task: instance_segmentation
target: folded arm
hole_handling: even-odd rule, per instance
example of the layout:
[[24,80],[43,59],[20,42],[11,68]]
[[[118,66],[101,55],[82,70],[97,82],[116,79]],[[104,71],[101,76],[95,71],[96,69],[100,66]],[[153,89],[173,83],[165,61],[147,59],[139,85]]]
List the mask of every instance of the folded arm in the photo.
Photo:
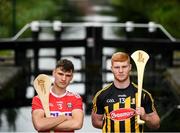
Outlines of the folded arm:
[[61,115],[57,117],[45,117],[45,114],[43,110],[41,109],[36,109],[38,110],[34,110],[32,113],[32,118],[33,124],[36,130],[39,131],[46,131],[53,130],[53,128],[66,120],[67,120],[67,117],[65,115]]
[[68,118],[69,119],[65,121],[56,126],[54,129],[58,131],[69,131],[81,129],[83,124],[84,115],[83,110],[79,109],[74,109],[72,112],[72,117]]

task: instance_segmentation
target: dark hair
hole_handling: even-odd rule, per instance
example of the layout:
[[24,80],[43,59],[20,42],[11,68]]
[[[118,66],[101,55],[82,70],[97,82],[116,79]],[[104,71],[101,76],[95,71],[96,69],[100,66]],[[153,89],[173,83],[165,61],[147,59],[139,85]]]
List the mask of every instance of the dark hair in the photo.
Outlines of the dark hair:
[[62,59],[58,61],[56,65],[56,68],[61,68],[63,72],[64,71],[67,72],[68,71],[70,71],[74,72],[74,66],[72,62],[73,61],[71,61],[67,59]]

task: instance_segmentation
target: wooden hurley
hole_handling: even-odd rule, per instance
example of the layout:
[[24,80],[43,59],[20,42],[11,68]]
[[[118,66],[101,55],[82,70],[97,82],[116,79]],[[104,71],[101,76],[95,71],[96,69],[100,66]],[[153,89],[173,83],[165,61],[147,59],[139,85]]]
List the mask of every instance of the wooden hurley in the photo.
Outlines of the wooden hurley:
[[49,94],[50,88],[52,83],[49,77],[50,76],[48,76],[44,74],[40,74],[35,78],[34,83],[34,87],[40,99],[44,109],[46,117],[50,117],[49,101]]
[[[149,56],[146,52],[141,50],[138,50],[134,52],[131,56],[131,57],[134,61],[136,65],[137,69],[138,83],[138,96],[137,107],[141,107],[141,96],[142,92],[143,78],[144,74],[145,66],[149,58]],[[140,115],[138,115],[137,118],[137,123],[140,124],[144,124],[144,121],[140,119]]]

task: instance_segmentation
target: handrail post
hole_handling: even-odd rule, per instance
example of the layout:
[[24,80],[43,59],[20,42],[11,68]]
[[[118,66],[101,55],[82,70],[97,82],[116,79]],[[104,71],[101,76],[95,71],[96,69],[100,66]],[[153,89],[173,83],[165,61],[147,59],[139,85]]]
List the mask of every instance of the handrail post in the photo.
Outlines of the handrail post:
[[87,26],[89,27],[86,27],[86,37],[87,43],[85,48],[86,50],[86,56],[85,54],[86,60],[86,69],[85,67],[86,83],[85,81],[86,90],[85,95],[87,96],[85,100],[86,106],[86,112],[87,114],[91,113],[88,111],[91,111],[92,99],[94,95],[97,90],[102,88],[102,70],[101,72],[102,66],[102,46],[101,42],[102,38],[102,27],[91,26]]

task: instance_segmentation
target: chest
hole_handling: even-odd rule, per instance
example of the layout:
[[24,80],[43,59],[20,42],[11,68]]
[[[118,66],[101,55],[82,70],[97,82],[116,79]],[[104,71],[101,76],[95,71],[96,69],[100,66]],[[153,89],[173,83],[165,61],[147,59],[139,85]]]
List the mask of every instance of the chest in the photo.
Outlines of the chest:
[[110,110],[114,110],[114,108],[134,108],[135,110],[136,105],[135,107],[136,103],[136,95],[137,95],[136,91],[130,90],[125,90],[121,91],[117,90],[114,90],[110,92],[105,96],[104,95],[103,102],[103,106],[107,108],[107,106]]
[[49,104],[51,115],[55,116],[59,116],[59,115],[63,114],[71,116],[73,108],[73,104],[74,104],[72,99],[70,100],[68,99],[71,99],[67,97],[65,98],[50,98],[49,103]]

